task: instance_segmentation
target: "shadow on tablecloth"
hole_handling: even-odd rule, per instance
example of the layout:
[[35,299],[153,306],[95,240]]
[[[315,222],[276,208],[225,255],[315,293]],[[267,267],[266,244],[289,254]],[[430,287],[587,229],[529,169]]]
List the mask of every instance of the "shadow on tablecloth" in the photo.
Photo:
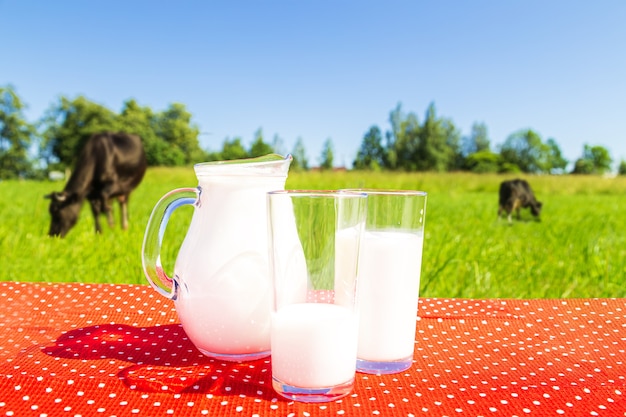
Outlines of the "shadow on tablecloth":
[[66,332],[56,340],[54,344],[43,348],[43,352],[52,357],[76,360],[72,365],[80,373],[103,373],[103,367],[116,373],[119,378],[129,389],[145,392],[154,392],[195,393],[227,395],[242,395],[270,400],[275,397],[271,387],[271,372],[269,358],[260,360],[242,363],[227,362],[206,357],[195,348],[179,324],[148,327],[137,327],[113,323],[80,328]]

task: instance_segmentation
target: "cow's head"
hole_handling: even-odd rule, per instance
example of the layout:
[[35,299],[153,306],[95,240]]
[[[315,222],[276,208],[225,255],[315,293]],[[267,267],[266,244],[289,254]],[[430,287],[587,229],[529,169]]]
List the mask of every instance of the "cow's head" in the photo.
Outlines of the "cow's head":
[[531,212],[534,216],[538,217],[540,214],[542,206],[542,204],[540,201],[536,201],[535,203],[531,205]]
[[64,191],[60,192],[54,192],[44,197],[51,200],[50,202],[49,211],[51,215],[51,222],[49,232],[49,236],[57,236],[64,237],[70,229],[74,226],[77,221],[81,206],[80,202],[77,195]]

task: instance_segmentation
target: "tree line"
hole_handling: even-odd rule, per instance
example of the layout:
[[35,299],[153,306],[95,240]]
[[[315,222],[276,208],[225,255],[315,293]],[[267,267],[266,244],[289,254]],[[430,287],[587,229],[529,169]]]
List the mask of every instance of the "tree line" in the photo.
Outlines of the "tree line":
[[[62,96],[46,110],[43,116],[34,123],[27,122],[24,115],[25,105],[12,85],[0,88],[0,179],[21,178],[45,178],[50,171],[72,168],[81,148],[92,134],[104,131],[121,131],[137,134],[143,139],[149,166],[182,166],[204,161],[227,160],[259,156],[274,152],[286,154],[281,137],[276,135],[271,142],[265,140],[262,129],[257,130],[248,149],[240,137],[224,139],[221,149],[214,151],[202,149],[199,142],[200,130],[183,104],[175,103],[160,112],[141,106],[133,99],[124,102],[121,111],[117,113],[82,96],[72,99]],[[464,170],[478,173],[497,172],[518,172],[564,174],[567,164],[555,139],[544,140],[531,129],[521,130],[510,135],[498,150],[493,149],[485,123],[474,123],[469,135],[463,137],[451,119],[437,116],[434,102],[428,108],[422,123],[414,112],[405,113],[400,104],[389,113],[390,130],[384,132],[375,124],[365,133],[353,164],[355,170],[444,171]],[[602,174],[610,171],[612,160],[607,149],[601,146],[584,145],[583,154],[574,162],[573,174]],[[291,170],[311,170],[303,139],[298,137],[291,152],[294,158]],[[320,169],[332,169],[334,162],[332,139],[328,138],[324,143],[318,160]],[[626,162],[620,161],[619,174],[626,174]]]
[[[419,171],[469,171],[477,173],[495,173],[518,172],[541,174],[564,174],[569,162],[564,158],[557,142],[551,138],[544,141],[538,133],[531,129],[523,129],[509,135],[503,144],[493,150],[485,123],[474,123],[469,135],[463,136],[451,119],[437,116],[435,106],[432,102],[428,107],[422,123],[414,112],[404,113],[400,104],[390,113],[389,120],[391,127],[384,135],[378,126],[373,125],[365,135],[354,162],[355,169]],[[609,172],[613,161],[608,150],[602,146],[593,146],[585,144],[581,157],[576,160],[571,174],[603,174]],[[620,161],[619,174],[626,174],[626,162]]]

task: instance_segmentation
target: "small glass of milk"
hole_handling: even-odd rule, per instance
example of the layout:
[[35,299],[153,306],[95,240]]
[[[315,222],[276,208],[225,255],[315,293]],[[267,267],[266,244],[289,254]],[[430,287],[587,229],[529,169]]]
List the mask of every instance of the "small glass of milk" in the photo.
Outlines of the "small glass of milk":
[[353,388],[356,366],[358,323],[356,308],[356,284],[360,239],[365,226],[367,197],[364,193],[310,190],[287,190],[268,193],[268,218],[270,271],[273,281],[274,299],[271,322],[271,360],[273,388],[283,397],[293,400],[307,402],[322,402],[335,400],[349,394]]
[[370,189],[351,190],[368,194],[368,208],[366,229],[362,236],[358,270],[358,310],[360,318],[357,359],[357,371],[374,374],[389,374],[404,371],[412,365],[415,341],[418,302],[423,245],[427,194],[421,191]]

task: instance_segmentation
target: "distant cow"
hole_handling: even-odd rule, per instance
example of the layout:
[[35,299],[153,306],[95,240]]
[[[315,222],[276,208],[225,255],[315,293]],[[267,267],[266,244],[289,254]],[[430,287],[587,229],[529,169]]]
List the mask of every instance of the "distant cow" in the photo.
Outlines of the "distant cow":
[[515,180],[504,181],[501,183],[499,193],[499,203],[498,216],[500,217],[502,212],[505,211],[508,215],[508,221],[510,225],[512,223],[511,216],[512,212],[516,210],[518,221],[520,218],[520,208],[530,208],[532,214],[537,217],[541,214],[542,203],[537,201],[531,188],[527,181],[520,179],[513,179]]
[[109,226],[114,225],[110,202],[111,198],[117,198],[121,208],[121,221],[123,230],[128,228],[128,217],[127,204],[130,192],[141,182],[147,167],[145,152],[139,136],[122,133],[108,133],[93,134],[84,146],[74,170],[63,191],[50,194],[45,197],[51,199],[49,210],[51,215],[50,236],[59,236],[64,237],[77,221],[82,204],[85,198],[89,201],[95,221],[95,227],[97,234],[102,232],[98,215],[105,212]]

